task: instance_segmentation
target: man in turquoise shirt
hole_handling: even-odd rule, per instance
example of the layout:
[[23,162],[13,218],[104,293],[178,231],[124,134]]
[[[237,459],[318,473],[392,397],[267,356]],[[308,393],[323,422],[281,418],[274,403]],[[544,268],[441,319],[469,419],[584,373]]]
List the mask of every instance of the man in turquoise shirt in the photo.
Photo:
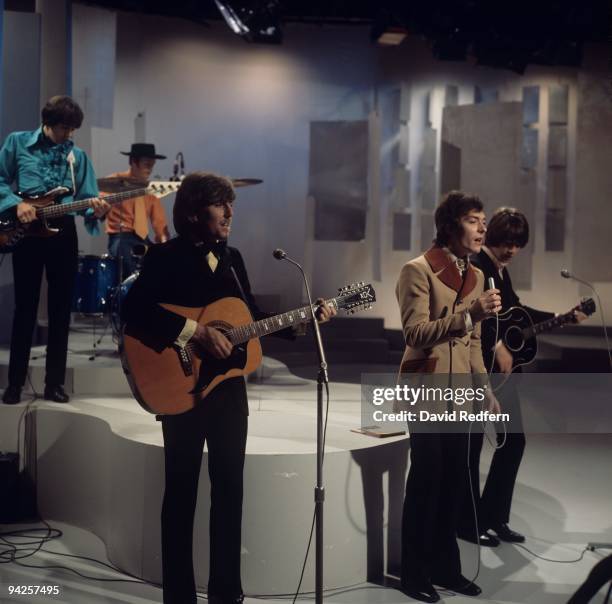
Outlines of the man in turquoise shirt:
[[[38,305],[43,267],[45,269],[48,285],[48,309],[49,325],[44,398],[56,402],[67,402],[68,398],[63,387],[65,375],[71,303],[78,260],[78,245],[74,216],[68,214],[48,221],[50,227],[59,229],[57,234],[49,238],[27,237],[20,241],[12,254],[15,292],[15,308],[13,321],[9,370],[9,384],[3,395],[3,403],[14,404],[19,402],[27,374],[32,337]],[[16,206],[16,218],[24,224],[36,220],[36,209],[29,201],[59,186],[67,187],[71,191],[59,203],[80,199],[92,198],[91,206],[85,213],[86,227],[91,234],[99,232],[97,220],[111,208],[106,202],[97,199],[98,191],[94,170],[86,154],[71,141],[72,133],[82,125],[83,113],[77,102],[66,96],[51,97],[42,110],[42,127],[30,132],[15,132],[9,135],[0,150],[0,212]],[[13,184],[18,194],[13,193]]]

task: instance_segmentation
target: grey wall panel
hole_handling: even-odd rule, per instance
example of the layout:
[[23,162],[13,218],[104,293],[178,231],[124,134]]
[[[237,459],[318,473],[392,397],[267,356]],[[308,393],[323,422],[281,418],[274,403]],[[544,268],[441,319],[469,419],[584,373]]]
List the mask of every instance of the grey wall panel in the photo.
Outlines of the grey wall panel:
[[610,97],[609,73],[594,71],[590,73],[580,73],[578,80],[578,97],[575,186],[576,210],[573,218],[574,240],[580,244],[574,246],[573,271],[584,279],[594,281],[612,281],[612,269],[610,241],[612,230],[612,173],[610,155],[610,144],[612,129],[612,103]]
[[451,190],[459,189],[461,185],[461,148],[445,140],[442,140],[441,147],[441,166],[440,189],[440,194],[442,195]]
[[423,147],[418,171],[417,194],[422,208],[431,209],[436,206],[436,156],[437,134],[436,130],[431,128],[426,128],[423,133]]
[[316,202],[315,215],[315,239],[330,241],[359,241],[365,238],[365,228],[367,200],[368,146],[368,125],[366,121],[311,122],[309,178],[309,194],[313,196]]
[[40,27],[40,18],[38,14],[4,11],[2,59],[3,63],[2,100],[2,140],[11,132],[17,130],[28,130],[38,127],[40,120],[40,42],[41,38]]
[[73,95],[81,105],[85,114],[85,127],[95,126],[109,128],[113,126],[113,117],[115,73],[116,27],[116,13],[107,10],[88,7],[74,2],[72,6],[73,28],[73,42],[72,66],[73,74]]
[[549,124],[567,124],[568,120],[569,89],[567,85],[557,85],[549,87]]
[[411,237],[412,219],[412,215],[407,213],[399,213],[397,212],[393,214],[393,250],[404,250],[409,251],[412,246]]
[[[535,200],[535,187],[532,195],[524,195],[530,190],[522,184],[521,156],[523,121],[523,112],[522,103],[512,102],[508,103],[489,103],[445,108],[443,114],[442,145],[453,145],[459,148],[461,153],[461,166],[460,189],[478,194],[484,202],[486,212],[489,217],[498,206],[513,206],[525,213],[529,222],[533,225]],[[521,262],[513,263],[512,276],[517,283],[528,285],[531,283],[531,258],[532,250],[530,246],[520,254]],[[442,171],[447,170],[443,164]]]

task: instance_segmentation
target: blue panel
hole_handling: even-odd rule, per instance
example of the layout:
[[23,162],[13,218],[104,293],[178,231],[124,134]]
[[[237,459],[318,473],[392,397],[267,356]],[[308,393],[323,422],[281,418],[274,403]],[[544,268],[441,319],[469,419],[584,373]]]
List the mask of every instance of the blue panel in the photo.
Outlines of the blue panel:
[[539,110],[540,90],[540,86],[529,86],[527,87],[523,87],[523,124],[525,125],[537,123],[539,120]]

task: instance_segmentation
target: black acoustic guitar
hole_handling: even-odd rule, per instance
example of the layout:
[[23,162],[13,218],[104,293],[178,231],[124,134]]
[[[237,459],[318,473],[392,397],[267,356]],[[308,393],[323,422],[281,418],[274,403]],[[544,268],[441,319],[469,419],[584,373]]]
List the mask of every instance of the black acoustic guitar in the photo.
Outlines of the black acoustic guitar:
[[[596,306],[592,298],[583,301],[566,313],[558,315],[548,320],[534,324],[526,310],[521,307],[513,307],[498,316],[499,322],[498,339],[502,341],[513,357],[513,371],[520,366],[526,365],[532,362],[536,357],[538,348],[537,335],[553,330],[566,324],[575,322],[574,311],[580,311],[588,316],[595,312]],[[490,332],[496,332],[496,319],[490,318],[483,322],[482,329]]]

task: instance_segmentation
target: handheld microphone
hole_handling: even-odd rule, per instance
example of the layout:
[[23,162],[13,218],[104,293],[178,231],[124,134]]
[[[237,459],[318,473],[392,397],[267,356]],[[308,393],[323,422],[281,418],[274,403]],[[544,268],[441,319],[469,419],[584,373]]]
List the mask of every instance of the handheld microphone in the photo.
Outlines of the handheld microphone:
[[489,277],[487,280],[487,289],[495,289],[495,282],[493,277]]
[[278,260],[282,260],[286,258],[287,254],[285,251],[280,248],[278,248],[273,251],[273,257]]

